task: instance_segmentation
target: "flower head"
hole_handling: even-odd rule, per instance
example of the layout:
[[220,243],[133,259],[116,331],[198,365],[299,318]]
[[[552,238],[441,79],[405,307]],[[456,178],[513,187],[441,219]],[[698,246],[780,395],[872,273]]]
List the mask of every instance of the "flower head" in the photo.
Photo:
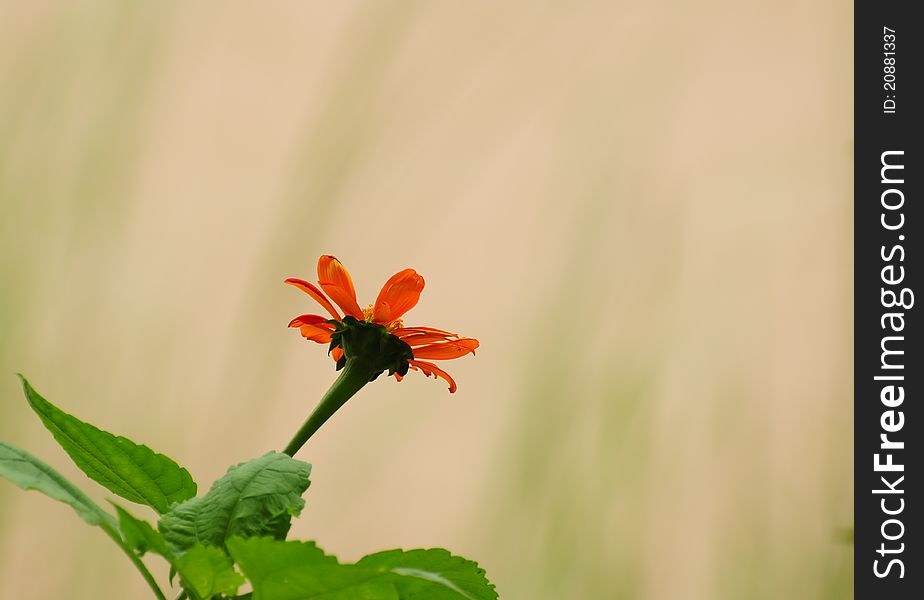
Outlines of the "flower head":
[[439,377],[448,382],[450,392],[456,392],[457,385],[450,375],[429,360],[447,360],[461,357],[473,352],[480,346],[477,340],[431,327],[405,327],[402,317],[417,304],[425,283],[423,278],[413,269],[403,269],[387,280],[373,303],[362,309],[357,301],[356,292],[350,274],[334,256],[324,255],[318,260],[318,286],[297,278],[286,279],[285,283],[295,286],[316,300],[330,317],[314,314],[299,315],[289,323],[290,327],[299,329],[303,337],[314,342],[329,344],[329,353],[336,362],[338,370],[350,359],[362,359],[374,365],[373,379],[386,370],[400,382],[409,369],[420,371],[427,376]]

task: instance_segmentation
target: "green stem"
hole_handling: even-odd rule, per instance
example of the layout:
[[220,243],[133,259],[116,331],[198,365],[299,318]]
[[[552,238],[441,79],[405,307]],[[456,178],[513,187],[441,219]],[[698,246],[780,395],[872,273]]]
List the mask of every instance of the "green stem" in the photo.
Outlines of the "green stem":
[[286,455],[293,456],[324,423],[350,398],[368,383],[374,372],[368,362],[359,358],[347,359],[346,364],[340,375],[335,381],[316,407],[283,451]]
[[167,600],[165,595],[159,587],[154,578],[146,566],[132,549],[125,544],[118,532],[105,522],[100,525],[108,536],[120,547],[133,563],[140,572],[154,593],[158,600]]
[[[72,505],[85,520],[91,524],[99,526],[123,551],[129,558],[140,572],[159,600],[167,600],[146,566],[122,538],[119,532],[119,526],[115,518],[104,510],[71,482],[44,462],[23,450],[0,444],[0,449],[12,451],[13,456],[34,466],[53,482],[65,490],[73,500],[55,497]],[[30,488],[15,480],[12,481],[25,489]],[[28,385],[23,378],[24,385]]]

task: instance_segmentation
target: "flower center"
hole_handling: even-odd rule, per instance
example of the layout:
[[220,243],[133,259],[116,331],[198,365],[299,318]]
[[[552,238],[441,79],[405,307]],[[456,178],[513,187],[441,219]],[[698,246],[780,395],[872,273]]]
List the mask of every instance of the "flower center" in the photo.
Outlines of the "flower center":
[[[368,322],[372,322],[374,310],[374,304],[370,304],[362,309],[363,319]],[[403,319],[398,319],[384,325],[387,331],[390,332],[395,329],[403,327]]]

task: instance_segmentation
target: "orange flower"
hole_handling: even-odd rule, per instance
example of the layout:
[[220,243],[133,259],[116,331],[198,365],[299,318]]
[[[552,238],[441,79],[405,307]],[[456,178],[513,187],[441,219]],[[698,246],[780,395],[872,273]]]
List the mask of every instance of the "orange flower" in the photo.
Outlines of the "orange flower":
[[[289,327],[297,328],[306,339],[319,343],[332,343],[331,356],[340,366],[345,356],[344,348],[337,342],[336,333],[344,327],[348,317],[367,323],[375,324],[407,345],[413,354],[413,359],[406,360],[408,368],[421,371],[428,377],[439,377],[448,382],[450,393],[456,392],[457,385],[450,375],[433,363],[419,359],[438,360],[455,359],[474,352],[480,345],[474,338],[465,338],[450,332],[428,327],[405,327],[402,317],[418,303],[425,281],[414,269],[405,269],[395,274],[384,284],[374,303],[362,309],[357,302],[355,289],[350,274],[334,256],[324,255],[318,261],[318,287],[302,279],[290,278],[284,282],[298,288],[316,300],[332,318],[314,314],[299,315],[289,323]],[[395,371],[394,375],[398,381],[402,381],[402,373]],[[345,316],[337,311],[338,306]]]

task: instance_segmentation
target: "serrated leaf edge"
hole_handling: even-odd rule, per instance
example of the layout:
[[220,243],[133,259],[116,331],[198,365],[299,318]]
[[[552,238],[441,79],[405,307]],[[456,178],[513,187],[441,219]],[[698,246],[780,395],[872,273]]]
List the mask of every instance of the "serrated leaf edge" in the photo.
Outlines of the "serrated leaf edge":
[[[145,445],[101,429],[74,416],[60,409],[37,392],[23,375],[19,374],[26,394],[27,401],[56,440],[59,435],[84,452],[88,461],[92,463],[97,470],[104,473],[100,478],[112,482],[112,487],[88,473],[78,464],[76,465],[90,478],[126,500],[145,505],[150,506],[162,514],[179,502],[169,500],[155,479],[148,474],[133,457],[131,461],[161,495],[156,506],[151,499],[146,498],[138,488],[120,476],[108,465],[94,455],[103,453],[98,446],[90,441],[95,453],[69,435],[58,424],[51,420],[43,409],[49,407],[66,419],[72,420],[114,441],[127,456],[131,454],[123,447],[126,443],[149,454],[156,459],[168,461],[177,467],[181,475],[188,477],[192,485],[193,496],[180,501],[184,501],[196,496],[197,487],[188,470],[175,462],[172,458],[157,452]],[[128,491],[133,498],[111,488],[116,486]],[[68,448],[63,448],[69,456]],[[76,464],[76,458],[71,457]],[[183,491],[183,487],[176,491]]]

